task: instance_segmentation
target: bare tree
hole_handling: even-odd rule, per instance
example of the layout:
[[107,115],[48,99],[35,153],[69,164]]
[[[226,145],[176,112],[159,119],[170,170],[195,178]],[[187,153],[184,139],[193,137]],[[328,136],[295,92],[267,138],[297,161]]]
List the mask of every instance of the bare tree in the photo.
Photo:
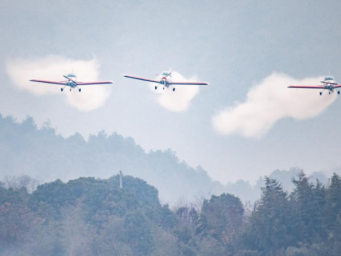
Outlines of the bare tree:
[[42,185],[42,180],[39,180],[31,177],[27,175],[21,175],[19,176],[7,176],[5,177],[3,182],[5,187],[7,188],[11,188],[15,190],[19,190],[23,188],[23,187],[26,188],[26,189],[28,193],[32,193],[41,183]]
[[85,219],[83,206],[82,199],[79,199],[75,205],[67,205],[63,207],[61,211],[62,217],[62,225],[63,245],[69,256],[74,256],[83,255],[81,256],[91,255],[91,241],[93,238],[95,232],[90,226],[86,225],[84,219]]

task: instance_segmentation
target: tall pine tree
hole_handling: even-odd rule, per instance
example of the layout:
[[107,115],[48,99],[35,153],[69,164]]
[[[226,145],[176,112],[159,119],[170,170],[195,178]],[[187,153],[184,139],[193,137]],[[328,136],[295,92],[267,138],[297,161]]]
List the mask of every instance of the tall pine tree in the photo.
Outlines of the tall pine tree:
[[246,249],[257,251],[264,255],[274,256],[283,255],[286,248],[294,243],[293,238],[293,233],[291,227],[291,211],[287,193],[283,191],[281,185],[275,180],[266,177],[265,182],[265,187],[261,189],[263,193],[261,200],[252,213],[248,227],[243,236],[242,241]]

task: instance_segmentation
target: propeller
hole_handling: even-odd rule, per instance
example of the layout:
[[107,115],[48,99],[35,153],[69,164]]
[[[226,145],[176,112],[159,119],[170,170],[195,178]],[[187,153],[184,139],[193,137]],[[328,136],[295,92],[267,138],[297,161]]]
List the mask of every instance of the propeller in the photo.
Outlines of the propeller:
[[67,80],[67,82],[72,82],[76,84],[78,83],[76,81],[72,79],[67,76],[63,75],[63,78],[64,76]]

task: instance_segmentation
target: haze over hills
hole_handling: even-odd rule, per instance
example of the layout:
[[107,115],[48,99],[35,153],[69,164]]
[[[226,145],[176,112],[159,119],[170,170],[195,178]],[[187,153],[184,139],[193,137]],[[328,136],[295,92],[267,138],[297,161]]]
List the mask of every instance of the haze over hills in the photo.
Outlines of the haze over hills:
[[[219,195],[225,192],[239,196],[243,202],[247,201],[254,202],[260,198],[260,189],[264,184],[264,177],[260,177],[255,184],[250,184],[247,179],[225,184],[212,180],[204,169],[199,166],[195,168],[188,166],[185,162],[181,162],[173,150],[146,152],[129,137],[125,138],[116,133],[109,135],[102,131],[96,135],[92,135],[86,140],[78,133],[66,138],[58,134],[49,122],[40,128],[37,127],[32,117],[28,117],[19,124],[12,116],[4,117],[0,116],[0,123],[0,178],[3,179],[7,176],[27,175],[44,182],[59,179],[66,181],[80,177],[87,177],[92,176],[100,178],[108,178],[122,170],[125,175],[132,175],[143,179],[158,189],[161,201],[174,205],[180,200],[192,201],[201,198],[206,198],[211,195]],[[294,168],[288,171],[277,170],[270,174],[270,178],[277,179],[287,191],[291,191],[293,187],[291,180],[300,172],[300,168]],[[313,179],[317,178],[326,185],[328,177],[321,172],[312,174]],[[340,173],[336,168],[335,172]]]
[[153,185],[160,189],[160,198],[167,202],[174,202],[181,197],[189,198],[200,193],[223,193],[224,187],[220,183],[213,181],[201,167],[193,168],[188,166],[185,162],[180,162],[172,150],[162,151],[151,151],[147,153],[130,138],[124,138],[116,133],[108,135],[103,131],[89,137],[87,141],[78,133],[66,138],[56,134],[56,130],[48,123],[38,130],[32,117],[28,117],[21,123],[16,123],[12,117],[0,117],[0,145],[2,152],[0,162],[1,177],[25,174],[41,180],[48,181],[57,179],[68,180],[84,176],[93,176],[103,178],[108,178],[122,170],[125,175],[133,175],[144,179]]

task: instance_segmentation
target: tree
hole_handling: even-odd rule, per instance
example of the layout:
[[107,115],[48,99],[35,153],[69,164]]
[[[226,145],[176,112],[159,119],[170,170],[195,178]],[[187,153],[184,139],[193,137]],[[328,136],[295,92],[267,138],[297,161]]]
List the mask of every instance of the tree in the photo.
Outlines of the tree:
[[148,255],[152,252],[153,246],[152,242],[153,238],[152,237],[151,226],[147,218],[140,213],[136,213],[128,214],[125,218],[124,222],[125,238],[125,243],[128,244],[133,251],[135,255],[142,255],[140,256]]
[[223,194],[219,196],[212,196],[210,200],[205,200],[203,204],[200,216],[197,232],[202,235],[200,236],[215,240],[217,246],[221,246],[224,248],[225,254],[229,254],[233,252],[233,245],[234,239],[240,231],[243,223],[244,209],[240,199],[232,195],[228,194]]
[[331,179],[330,185],[327,191],[326,199],[325,216],[325,225],[327,229],[327,233],[328,243],[330,250],[330,255],[340,255],[341,249],[341,190],[341,178],[334,173]]
[[283,191],[282,187],[276,180],[265,178],[265,186],[262,190],[262,197],[260,201],[256,206],[250,217],[249,224],[246,230],[242,235],[242,243],[244,248],[253,251],[258,251],[264,255],[275,256],[282,255],[287,247],[294,244],[291,220],[291,211],[287,193]]
[[321,238],[325,237],[325,233],[323,227],[323,210],[325,206],[325,194],[326,194],[324,186],[318,181],[314,184],[309,182],[309,178],[302,172],[300,172],[297,179],[293,179],[293,181],[295,188],[291,195],[291,203],[293,211],[293,226],[295,239],[300,242],[308,246],[309,246],[315,241],[319,242]]

